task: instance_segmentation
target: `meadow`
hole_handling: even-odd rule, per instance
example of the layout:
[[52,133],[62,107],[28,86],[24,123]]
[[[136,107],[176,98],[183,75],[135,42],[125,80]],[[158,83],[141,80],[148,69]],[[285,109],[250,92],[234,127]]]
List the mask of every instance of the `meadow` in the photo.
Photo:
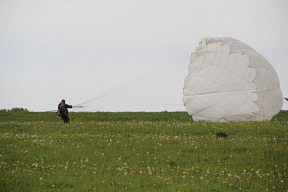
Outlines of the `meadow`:
[[288,111],[282,111],[270,121],[258,122],[219,123],[193,122],[186,112],[132,113],[106,113],[102,112],[90,113],[70,113],[71,124],[64,124],[55,113],[35,112],[5,112],[1,111],[0,119],[0,191],[114,191],[212,191],[216,192],[231,191],[288,191]]

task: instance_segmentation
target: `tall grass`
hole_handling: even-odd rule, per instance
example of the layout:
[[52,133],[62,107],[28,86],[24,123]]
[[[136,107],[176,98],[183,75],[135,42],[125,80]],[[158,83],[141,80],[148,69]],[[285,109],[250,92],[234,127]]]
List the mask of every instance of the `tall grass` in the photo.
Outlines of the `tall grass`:
[[[287,191],[288,181],[288,122],[281,115],[269,122],[213,123],[195,123],[188,119],[185,113],[177,113],[171,114],[166,112],[149,114],[142,113],[132,114],[105,113],[101,118],[99,113],[71,113],[71,124],[64,124],[56,117],[49,113],[30,113],[14,119],[9,116],[0,116],[0,191],[222,191]],[[220,137],[221,133],[225,133],[226,137]],[[129,119],[134,115],[137,120]]]

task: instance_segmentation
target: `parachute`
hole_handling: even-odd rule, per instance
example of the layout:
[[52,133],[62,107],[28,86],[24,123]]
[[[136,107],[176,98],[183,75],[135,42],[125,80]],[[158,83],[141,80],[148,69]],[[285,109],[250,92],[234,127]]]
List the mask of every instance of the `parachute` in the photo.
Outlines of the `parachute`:
[[283,98],[278,77],[272,65],[267,60],[248,45],[233,38],[226,37],[224,38],[203,38],[195,52],[191,54],[191,59],[188,71],[188,76],[185,78],[183,92],[183,103],[189,115],[191,115],[194,121],[222,122],[241,121],[260,121],[269,120],[282,109],[283,102]]

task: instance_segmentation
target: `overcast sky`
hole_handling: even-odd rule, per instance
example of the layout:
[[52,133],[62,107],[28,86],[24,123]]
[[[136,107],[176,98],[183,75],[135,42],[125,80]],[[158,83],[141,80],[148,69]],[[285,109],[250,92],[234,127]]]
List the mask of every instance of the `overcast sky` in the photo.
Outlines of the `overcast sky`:
[[[58,102],[64,97],[69,104],[76,105],[94,99],[86,105],[85,110],[116,111],[144,111],[185,110],[182,103],[182,90],[189,63],[189,57],[203,37],[233,37],[249,45],[266,58],[273,65],[279,76],[283,96],[288,96],[288,0],[154,0],[24,0],[0,0],[0,109],[10,109],[14,107],[22,107],[32,111],[44,111],[56,109]],[[283,109],[288,109],[288,102],[284,101]]]

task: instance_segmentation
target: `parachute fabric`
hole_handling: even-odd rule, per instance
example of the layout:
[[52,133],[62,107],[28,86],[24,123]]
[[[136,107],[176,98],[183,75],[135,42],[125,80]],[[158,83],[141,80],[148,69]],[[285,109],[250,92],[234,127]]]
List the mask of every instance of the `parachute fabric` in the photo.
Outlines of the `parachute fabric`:
[[224,38],[203,38],[195,52],[191,54],[191,60],[189,65],[188,74],[184,81],[183,98],[184,105],[188,113],[192,116],[194,121],[224,122],[237,121],[258,121],[269,120],[282,109],[283,102],[283,98],[278,77],[272,65],[267,60],[248,45],[233,38],[226,37]]

